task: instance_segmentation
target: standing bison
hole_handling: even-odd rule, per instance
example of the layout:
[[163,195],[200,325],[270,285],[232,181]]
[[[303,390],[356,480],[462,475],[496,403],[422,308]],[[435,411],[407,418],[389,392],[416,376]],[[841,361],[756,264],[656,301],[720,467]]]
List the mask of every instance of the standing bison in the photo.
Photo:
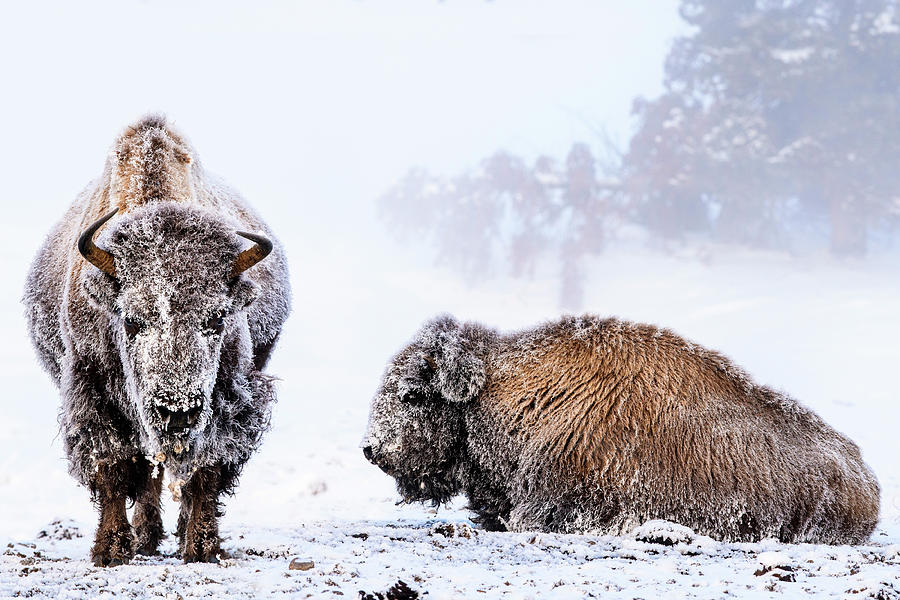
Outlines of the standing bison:
[[723,541],[751,541],[773,536],[785,542],[858,543],[866,539],[878,522],[879,486],[855,444],[790,397],[755,383],[728,359],[656,326],[586,316],[569,318],[510,336],[444,316],[428,323],[390,363],[373,402],[363,450],[366,457],[395,479],[404,499],[441,503],[462,491],[484,527],[495,530],[622,533],[650,519],[671,520]]
[[[262,373],[289,311],[289,287],[284,253],[265,225],[235,192],[205,173],[191,147],[162,117],[149,116],[130,127],[116,141],[101,177],[88,186],[52,231],[36,256],[28,277],[24,297],[30,334],[39,357],[63,397],[59,421],[72,475],[89,489],[101,515],[91,555],[95,565],[110,566],[128,562],[134,553],[153,554],[163,534],[160,503],[163,470],[169,473],[173,495],[182,497],[178,533],[184,561],[216,562],[220,547],[217,522],[220,494],[233,492],[240,472],[266,430],[275,396],[272,378]],[[126,516],[126,499],[134,500],[133,528]]]

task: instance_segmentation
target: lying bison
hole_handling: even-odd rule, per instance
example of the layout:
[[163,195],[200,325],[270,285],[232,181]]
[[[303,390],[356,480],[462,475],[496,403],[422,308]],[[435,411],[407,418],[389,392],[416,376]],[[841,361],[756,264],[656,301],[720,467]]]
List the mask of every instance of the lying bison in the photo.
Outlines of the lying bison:
[[[289,288],[284,254],[265,225],[237,194],[205,173],[188,143],[160,117],[150,116],[128,128],[115,143],[101,178],[88,186],[49,235],[31,267],[24,296],[30,333],[39,358],[62,393],[60,424],[72,476],[89,488],[101,514],[92,554],[94,564],[105,566],[126,563],[135,553],[154,554],[163,533],[160,506],[163,469],[169,473],[173,494],[182,499],[178,530],[183,560],[215,562],[220,549],[217,522],[220,494],[233,492],[240,470],[261,440],[275,396],[272,381],[263,371],[289,310]],[[134,500],[133,529],[126,517],[126,499]]]
[[491,530],[622,533],[652,518],[673,521],[720,540],[751,541],[772,536],[786,542],[857,543],[867,539],[879,517],[879,486],[855,444],[791,398],[751,381],[748,375],[723,356],[654,326],[588,316],[563,320],[510,336],[444,316],[428,323],[390,363],[374,400],[363,450],[366,457],[395,479],[404,499],[443,503],[459,492],[465,493],[478,521]]

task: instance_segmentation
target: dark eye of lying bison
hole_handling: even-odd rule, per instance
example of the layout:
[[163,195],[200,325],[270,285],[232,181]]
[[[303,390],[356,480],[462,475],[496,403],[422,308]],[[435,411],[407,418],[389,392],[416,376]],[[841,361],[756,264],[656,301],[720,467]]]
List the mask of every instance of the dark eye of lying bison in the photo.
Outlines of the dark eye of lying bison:
[[221,315],[216,315],[209,318],[204,324],[204,328],[208,333],[217,334],[221,334],[224,329],[224,317]]
[[126,333],[129,337],[133,337],[137,335],[140,331],[142,327],[141,323],[133,319],[126,317],[124,320],[124,328]]

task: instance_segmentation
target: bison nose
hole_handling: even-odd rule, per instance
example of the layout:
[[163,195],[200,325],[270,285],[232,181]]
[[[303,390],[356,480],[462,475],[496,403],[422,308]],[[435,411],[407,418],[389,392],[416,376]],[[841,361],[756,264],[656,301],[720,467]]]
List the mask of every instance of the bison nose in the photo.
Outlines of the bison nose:
[[164,406],[157,406],[156,408],[159,414],[165,430],[175,433],[179,433],[193,426],[197,421],[200,411],[200,406],[193,407],[186,410],[172,410]]
[[374,464],[374,455],[371,446],[365,446],[363,449],[363,453],[366,459]]

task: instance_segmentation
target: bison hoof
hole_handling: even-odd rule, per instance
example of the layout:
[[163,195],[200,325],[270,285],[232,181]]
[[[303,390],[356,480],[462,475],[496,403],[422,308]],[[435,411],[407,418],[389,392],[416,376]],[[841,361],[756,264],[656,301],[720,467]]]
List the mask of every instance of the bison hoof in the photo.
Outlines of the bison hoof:
[[218,547],[216,550],[207,552],[183,552],[183,559],[185,563],[197,563],[199,562],[216,564],[220,562],[218,557]]
[[135,553],[138,554],[148,556],[156,555],[158,552],[158,547],[163,535],[161,525],[158,531],[154,529],[138,530],[136,533],[136,544]]
[[98,530],[94,545],[91,552],[91,557],[94,565],[100,567],[112,567],[127,564],[134,555],[134,539],[131,527],[126,523],[113,529]]
[[218,537],[213,538],[215,539],[187,540],[182,551],[182,557],[185,563],[193,563],[197,562],[212,563],[219,563],[220,561],[218,557],[221,553],[220,544]]

